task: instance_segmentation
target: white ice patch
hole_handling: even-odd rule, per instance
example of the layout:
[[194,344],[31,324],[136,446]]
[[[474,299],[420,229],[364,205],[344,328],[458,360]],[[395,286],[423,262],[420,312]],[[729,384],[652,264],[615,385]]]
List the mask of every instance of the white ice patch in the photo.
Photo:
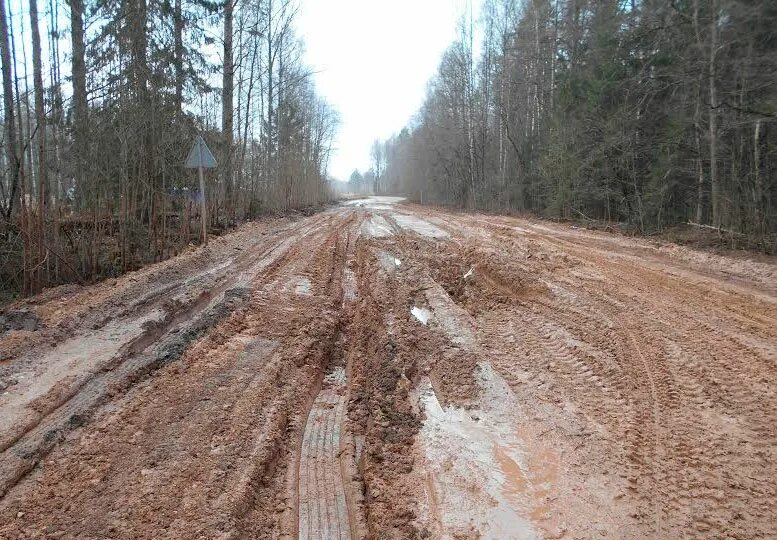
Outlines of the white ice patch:
[[401,266],[401,262],[398,258],[394,258],[394,263],[397,267]]
[[451,406],[442,408],[428,379],[424,379],[421,384],[420,404],[427,416],[419,436],[425,459],[425,466],[435,493],[436,514],[440,517],[441,537],[450,538],[474,528],[483,539],[524,538],[538,538],[529,519],[531,508],[528,500],[524,500],[529,483],[525,458],[516,434],[516,423],[509,413],[497,410],[498,406],[510,407],[511,395],[509,388],[487,365],[482,365],[478,379],[483,392],[482,403],[487,404],[482,410],[468,410]]
[[398,225],[404,229],[411,230],[421,235],[436,238],[443,238],[448,236],[447,232],[434,225],[415,216],[408,215],[404,214],[392,213],[391,217],[396,221]]
[[311,295],[311,291],[312,285],[308,278],[300,278],[295,285],[295,293],[299,295],[307,296]]
[[420,308],[415,306],[411,310],[411,314],[420,322],[424,325],[427,325],[429,320],[432,315],[430,311],[424,308]]
[[472,276],[474,275],[474,267],[472,267],[464,274],[463,279],[467,279]]

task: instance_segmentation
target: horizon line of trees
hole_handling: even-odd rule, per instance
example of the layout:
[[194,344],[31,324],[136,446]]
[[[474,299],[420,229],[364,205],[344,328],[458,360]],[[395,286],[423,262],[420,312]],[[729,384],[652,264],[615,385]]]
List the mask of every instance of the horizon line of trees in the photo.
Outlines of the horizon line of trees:
[[386,191],[389,187],[384,176],[387,164],[387,154],[391,146],[391,141],[383,141],[376,139],[373,143],[370,150],[370,166],[363,174],[357,167],[351,174],[345,184],[344,190],[351,193],[366,194],[377,194],[382,191]]
[[556,218],[580,218],[622,222],[645,234],[685,222],[725,229],[764,249],[773,244],[777,223],[777,2],[765,0],[485,0],[477,32],[483,39],[476,59],[473,17],[461,21],[456,39],[443,56],[424,103],[412,124],[382,144],[385,166],[380,182],[380,190],[406,193],[418,201],[505,212],[529,211]]
[[320,204],[332,197],[326,171],[339,116],[315,91],[311,73],[302,60],[303,45],[293,26],[299,7],[296,0],[50,0],[39,7],[38,0],[0,1],[0,60],[2,64],[3,139],[0,165],[0,299],[35,293],[48,286],[115,275],[174,255],[199,237],[199,188],[195,171],[183,169],[183,162],[197,134],[202,134],[218,160],[218,168],[208,173],[205,193],[210,227],[217,233],[257,214]]

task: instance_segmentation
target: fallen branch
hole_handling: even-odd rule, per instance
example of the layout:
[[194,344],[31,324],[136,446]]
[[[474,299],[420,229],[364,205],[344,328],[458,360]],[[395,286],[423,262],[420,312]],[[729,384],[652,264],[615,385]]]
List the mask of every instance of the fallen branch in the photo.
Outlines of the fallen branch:
[[739,236],[745,236],[744,234],[736,231],[734,231],[720,227],[716,227],[711,225],[701,224],[689,221],[685,224],[700,228],[712,230],[716,231],[719,233],[725,233],[734,236],[734,235]]
[[574,208],[571,207],[569,208],[578,214],[584,219],[591,222],[595,221],[584,214],[580,211]]

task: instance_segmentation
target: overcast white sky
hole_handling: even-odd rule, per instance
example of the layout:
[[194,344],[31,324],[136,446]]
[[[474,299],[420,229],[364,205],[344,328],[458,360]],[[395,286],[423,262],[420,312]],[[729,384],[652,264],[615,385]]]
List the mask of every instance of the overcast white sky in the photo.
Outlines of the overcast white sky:
[[[454,39],[457,21],[469,6],[468,0],[301,0],[298,29],[305,42],[307,63],[316,71],[316,88],[337,110],[342,118],[335,145],[337,149],[330,162],[330,175],[346,181],[355,167],[363,172],[370,167],[369,147],[376,138],[384,139],[401,130],[422,104],[428,82],[435,73],[442,53]],[[481,0],[471,0],[476,19],[480,11]]]

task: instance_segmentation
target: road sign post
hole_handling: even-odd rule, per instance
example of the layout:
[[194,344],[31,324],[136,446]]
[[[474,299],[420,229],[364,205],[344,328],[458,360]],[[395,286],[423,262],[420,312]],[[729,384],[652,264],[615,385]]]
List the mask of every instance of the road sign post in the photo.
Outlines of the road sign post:
[[207,209],[205,188],[204,173],[204,168],[214,168],[218,165],[215,159],[202,137],[198,135],[189,153],[184,166],[187,168],[197,168],[198,172],[200,189],[201,203],[201,226],[202,242],[206,247],[208,242],[207,231]]
[[198,169],[198,171],[201,199],[201,239],[204,246],[207,246],[208,242],[207,229],[207,209],[205,188],[203,168],[201,165]]

